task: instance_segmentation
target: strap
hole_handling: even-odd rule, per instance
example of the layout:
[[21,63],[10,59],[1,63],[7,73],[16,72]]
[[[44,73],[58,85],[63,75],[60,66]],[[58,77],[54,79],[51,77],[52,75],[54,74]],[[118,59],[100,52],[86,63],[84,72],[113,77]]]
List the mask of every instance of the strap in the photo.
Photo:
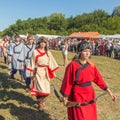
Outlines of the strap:
[[80,71],[85,69],[88,65],[88,63],[85,64],[81,66],[83,67],[80,67],[77,71],[75,82],[78,82],[80,75]]
[[74,84],[81,87],[83,87],[90,86],[91,84],[91,82],[84,82],[86,83],[78,84]]

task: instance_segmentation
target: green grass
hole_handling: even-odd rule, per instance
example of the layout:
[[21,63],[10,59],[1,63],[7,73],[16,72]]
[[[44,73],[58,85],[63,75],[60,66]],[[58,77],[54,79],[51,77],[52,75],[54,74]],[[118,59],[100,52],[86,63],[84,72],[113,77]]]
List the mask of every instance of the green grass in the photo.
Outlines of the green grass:
[[[47,108],[48,109],[43,112],[42,111],[38,111],[32,106],[35,102],[35,97],[33,97],[29,94],[27,94],[24,89],[25,85],[24,84],[20,82],[18,73],[14,76],[18,79],[14,80],[10,80],[8,77],[8,71],[7,67],[4,63],[0,63],[0,120],[67,120],[67,113],[66,109],[63,105],[63,104],[58,101],[53,92],[52,86],[51,89],[51,94],[47,99],[46,104],[47,102]],[[97,106],[98,116],[99,120],[120,120],[120,78],[120,61],[100,56],[92,56],[92,59],[96,65],[110,88],[117,96],[118,97],[116,102],[114,104],[111,99],[109,95],[106,95],[97,100]],[[63,64],[63,60],[62,56],[61,51],[58,51],[52,50],[53,55],[55,58],[60,67],[58,71],[56,72],[57,78],[51,80],[51,84],[55,84],[56,87],[59,92],[59,90],[61,85],[65,70],[63,66],[60,66]],[[103,92],[103,91],[94,84],[95,89],[96,91],[97,96],[98,95]],[[69,63],[74,55],[74,53],[69,53],[68,57],[69,61]],[[2,61],[4,60],[0,58],[1,62]]]

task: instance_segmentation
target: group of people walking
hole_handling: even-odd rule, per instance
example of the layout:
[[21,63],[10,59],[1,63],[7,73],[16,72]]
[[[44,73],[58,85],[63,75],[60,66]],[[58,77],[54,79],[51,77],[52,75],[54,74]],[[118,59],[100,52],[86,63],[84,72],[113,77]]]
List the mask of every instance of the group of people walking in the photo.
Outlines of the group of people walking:
[[6,49],[8,58],[8,62],[10,71],[10,79],[15,79],[15,75],[18,70],[21,77],[21,82],[25,82],[26,88],[26,90],[30,92],[32,95],[36,97],[37,102],[36,108],[41,110],[45,108],[45,99],[50,93],[50,79],[54,77],[54,72],[58,69],[58,65],[55,60],[51,52],[48,50],[47,45],[46,38],[42,37],[35,41],[32,35],[28,35],[27,38],[27,42],[25,43],[21,42],[21,39],[19,35],[15,35],[15,41],[7,44],[9,44],[9,51],[7,47]]
[[[16,34],[15,39],[13,43],[9,42],[9,49],[7,53],[8,55],[9,66],[11,71],[10,72],[10,79],[14,79],[16,71],[17,72],[18,70],[21,77],[21,82],[25,81],[26,87],[26,89],[30,91],[32,95],[36,97],[37,104],[34,106],[39,110],[44,110],[46,97],[50,95],[50,79],[51,79],[55,77],[55,72],[59,67],[55,59],[50,51],[47,47],[47,45],[46,38],[42,37],[40,37],[36,42],[31,34],[27,36],[27,41],[24,45],[20,40],[20,36]],[[66,57],[68,54],[68,45],[66,40],[64,40],[62,51],[64,62],[65,69],[64,78],[61,84],[60,92],[64,96],[62,97],[62,101],[66,106],[70,101],[73,102],[85,103],[92,100],[96,97],[95,92],[93,88],[92,83],[93,82],[98,85],[101,89],[107,92],[111,97],[114,102],[116,99],[116,97],[111,91],[95,65],[90,59],[91,53],[91,44],[87,41],[85,40],[80,42],[77,46],[77,55],[73,58],[69,64],[68,63],[68,59],[67,61]],[[68,112],[68,119],[71,120],[97,120],[97,116],[96,103],[95,101],[93,102],[84,106],[74,106],[67,108]]]

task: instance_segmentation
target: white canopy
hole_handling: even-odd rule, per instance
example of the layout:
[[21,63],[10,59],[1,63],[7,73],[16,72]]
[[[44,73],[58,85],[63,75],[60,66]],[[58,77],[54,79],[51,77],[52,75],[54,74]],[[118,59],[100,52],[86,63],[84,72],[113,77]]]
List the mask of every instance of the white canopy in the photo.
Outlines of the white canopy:
[[38,34],[34,35],[35,39],[38,39],[40,37],[45,37],[49,39],[52,39],[60,37],[59,35],[51,35],[41,34]]
[[109,40],[120,39],[120,34],[110,35],[102,35],[101,33],[101,35],[93,37],[91,38],[101,39],[99,38]]

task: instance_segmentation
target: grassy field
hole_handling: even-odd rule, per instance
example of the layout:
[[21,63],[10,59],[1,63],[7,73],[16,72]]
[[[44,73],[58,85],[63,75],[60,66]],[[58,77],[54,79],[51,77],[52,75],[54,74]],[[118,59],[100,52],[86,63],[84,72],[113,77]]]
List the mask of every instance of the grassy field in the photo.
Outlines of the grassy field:
[[[28,93],[26,93],[24,84],[20,82],[18,72],[15,76],[17,80],[10,80],[8,76],[8,72],[7,65],[6,65],[2,62],[0,62],[0,116],[0,120],[67,120],[67,114],[66,109],[63,105],[63,104],[58,101],[53,92],[52,86],[51,89],[51,94],[47,99],[46,104],[47,102],[47,110],[43,111],[37,111],[33,106],[35,102],[35,97],[33,97]],[[93,61],[95,62],[102,75],[110,88],[117,96],[118,97],[116,102],[112,102],[112,101],[108,94],[104,96],[99,99],[98,98],[97,104],[98,116],[99,120],[120,120],[120,61],[100,56],[92,56]],[[60,51],[51,50],[56,60],[60,67],[58,71],[56,72],[57,78],[51,80],[51,84],[55,85],[58,91],[59,91],[64,73],[65,70],[63,66],[62,67],[63,61],[62,56]],[[101,94],[103,91],[94,84],[93,84],[95,88],[96,92],[97,95]],[[69,53],[68,58],[70,63],[72,57],[74,56],[74,53]],[[3,61],[4,60],[0,58],[0,61]]]

